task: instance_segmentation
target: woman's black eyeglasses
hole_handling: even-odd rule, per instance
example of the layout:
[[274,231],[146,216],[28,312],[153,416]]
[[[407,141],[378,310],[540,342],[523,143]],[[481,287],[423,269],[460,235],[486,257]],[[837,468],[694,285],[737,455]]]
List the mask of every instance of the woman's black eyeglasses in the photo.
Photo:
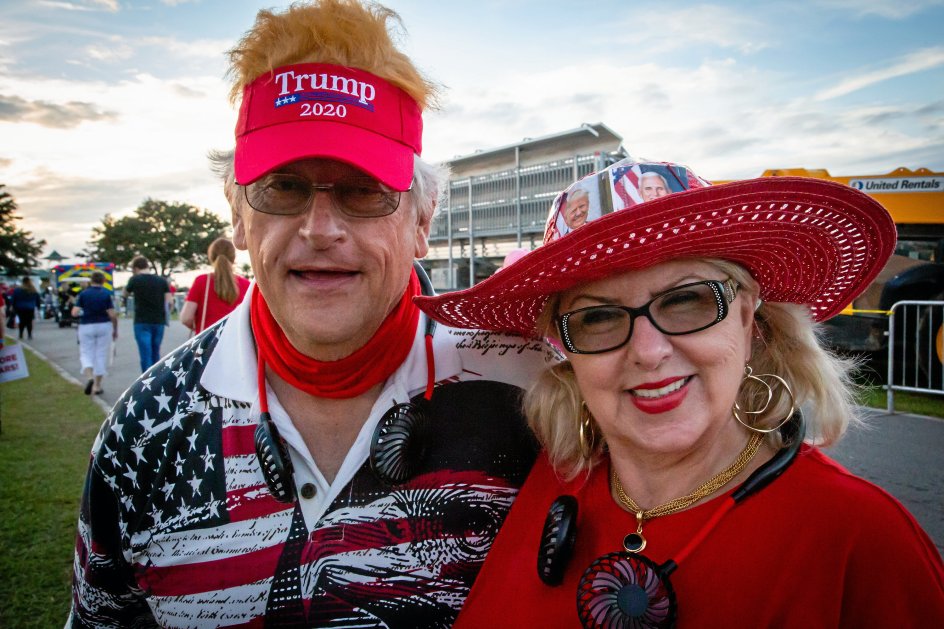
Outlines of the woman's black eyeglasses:
[[660,293],[647,303],[637,308],[617,305],[590,306],[559,315],[556,319],[562,342],[570,353],[593,354],[611,351],[625,345],[632,335],[635,318],[645,316],[657,330],[667,335],[684,335],[706,329],[722,321],[728,315],[728,304],[735,299],[739,286],[732,278],[724,281],[708,280],[682,285]]
[[347,216],[358,218],[372,218],[390,215],[398,208],[402,193],[391,189],[371,177],[361,176],[348,177],[329,184],[315,183],[294,174],[276,173],[267,175],[243,188],[247,202],[255,211],[278,215],[297,215],[306,211],[316,191],[328,192],[336,208]]

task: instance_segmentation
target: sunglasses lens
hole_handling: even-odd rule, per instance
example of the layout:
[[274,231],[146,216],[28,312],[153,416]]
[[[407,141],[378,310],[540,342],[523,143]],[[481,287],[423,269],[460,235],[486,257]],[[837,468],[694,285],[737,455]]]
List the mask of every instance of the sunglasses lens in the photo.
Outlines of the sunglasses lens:
[[289,175],[273,174],[265,177],[251,184],[245,188],[248,203],[254,209],[264,213],[285,215],[296,214],[304,210],[308,203],[311,193],[311,186],[305,179]]
[[363,217],[375,217],[388,215],[397,209],[400,199],[400,192],[390,190],[377,181],[370,178],[353,178],[339,181],[334,184],[333,188],[336,200],[342,210],[349,215]]
[[263,213],[282,215],[290,215],[302,213],[308,207],[315,190],[326,191],[331,195],[336,207],[348,216],[359,217],[381,217],[393,213],[399,205],[401,193],[387,188],[372,178],[366,177],[358,177],[342,179],[332,184],[314,184],[301,177],[285,174],[271,174],[250,185],[245,188],[247,201],[252,208]]

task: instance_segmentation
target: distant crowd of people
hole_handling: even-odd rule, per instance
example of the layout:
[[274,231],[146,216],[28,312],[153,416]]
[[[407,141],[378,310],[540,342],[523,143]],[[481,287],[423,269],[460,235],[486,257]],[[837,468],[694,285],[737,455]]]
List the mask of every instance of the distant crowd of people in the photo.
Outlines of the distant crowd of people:
[[196,277],[179,311],[174,296],[176,288],[172,281],[153,272],[151,261],[146,256],[136,256],[131,263],[132,277],[116,295],[105,287],[107,276],[101,271],[95,271],[75,282],[60,282],[57,288],[45,277],[38,288],[31,277],[25,276],[14,286],[1,285],[3,316],[7,330],[18,330],[19,338],[33,339],[34,319],[54,319],[62,325],[77,324],[81,368],[86,380],[84,391],[88,395],[100,395],[114,341],[118,339],[118,320],[121,313],[133,318],[134,335],[139,354],[141,372],[146,371],[160,359],[164,333],[174,313],[179,314],[180,321],[194,333],[199,333],[229,314],[243,298],[250,285],[249,280],[235,273],[235,247],[230,239],[222,237],[212,242],[208,250],[208,261],[213,270]]

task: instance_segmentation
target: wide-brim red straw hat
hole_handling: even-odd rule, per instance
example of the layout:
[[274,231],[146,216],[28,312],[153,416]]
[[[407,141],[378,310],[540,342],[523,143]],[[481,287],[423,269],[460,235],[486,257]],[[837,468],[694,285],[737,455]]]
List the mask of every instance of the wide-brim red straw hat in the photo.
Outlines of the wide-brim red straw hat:
[[713,186],[683,166],[668,163],[624,160],[571,185],[553,202],[543,245],[470,289],[429,297],[415,297],[418,307],[438,321],[453,327],[513,332],[527,336],[536,335],[535,323],[550,295],[588,282],[680,258],[712,258],[730,261],[745,267],[760,286],[760,298],[765,301],[808,305],[813,319],[821,322],[840,312],[871,283],[894,251],[897,235],[893,220],[881,205],[862,192],[834,182],[800,177],[766,177]]

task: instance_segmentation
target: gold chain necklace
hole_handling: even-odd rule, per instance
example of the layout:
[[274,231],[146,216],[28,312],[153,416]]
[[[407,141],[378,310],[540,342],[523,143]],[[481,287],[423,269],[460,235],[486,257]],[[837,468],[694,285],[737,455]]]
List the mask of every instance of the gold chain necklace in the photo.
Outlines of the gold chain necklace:
[[643,509],[624,491],[614,466],[611,466],[611,483],[621,504],[636,515],[637,525],[637,532],[626,535],[623,545],[627,552],[636,553],[640,552],[646,547],[646,538],[642,535],[643,521],[676,512],[686,508],[717,491],[743,470],[758,452],[764,437],[758,433],[752,433],[748,443],[731,465],[720,473],[714,476],[690,493],[649,509]]

